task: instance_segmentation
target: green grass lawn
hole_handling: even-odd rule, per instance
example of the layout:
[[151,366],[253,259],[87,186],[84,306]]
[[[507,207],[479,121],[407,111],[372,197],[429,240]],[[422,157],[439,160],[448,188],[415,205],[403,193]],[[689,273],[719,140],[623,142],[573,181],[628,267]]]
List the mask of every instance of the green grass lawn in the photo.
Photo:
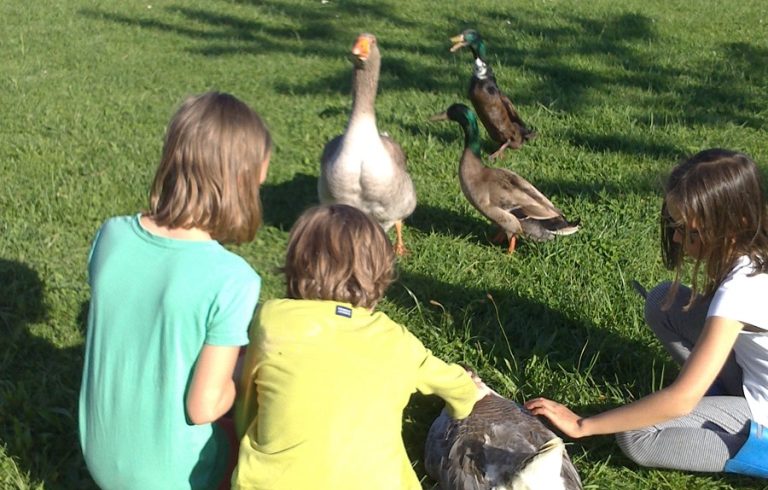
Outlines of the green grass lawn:
[[[77,442],[77,407],[88,291],[85,279],[86,256],[92,236],[105,217],[143,210],[160,152],[165,124],[185,95],[215,89],[231,92],[250,104],[267,120],[276,144],[268,180],[264,187],[265,223],[254,242],[236,248],[264,277],[263,300],[282,296],[282,283],[277,273],[290,227],[303,208],[315,203],[319,156],[326,141],[343,130],[350,107],[350,64],[345,57],[359,31],[377,34],[383,57],[377,108],[379,127],[400,142],[408,156],[420,204],[406,223],[405,240],[412,253],[399,262],[399,281],[392,286],[380,309],[406,325],[441,358],[475,365],[490,385],[518,402],[541,394],[566,402],[585,415],[639,398],[671,380],[678,370],[644,326],[641,301],[628,284],[633,277],[649,286],[671,277],[659,260],[657,223],[662,177],[678,159],[707,147],[719,146],[748,152],[763,166],[768,162],[768,14],[763,1],[555,0],[356,1],[328,0],[146,0],[137,3],[90,0],[22,2],[0,1],[0,174],[0,488],[92,488]],[[540,136],[519,151],[509,151],[499,164],[515,170],[543,190],[568,217],[583,221],[580,233],[541,244],[521,239],[513,257],[489,241],[494,229],[461,195],[456,175],[462,140],[458,125],[427,122],[429,116],[465,99],[471,68],[469,52],[449,53],[449,37],[473,26],[484,35],[497,80]],[[691,488],[720,489],[768,488],[764,481],[721,474],[711,475],[640,469],[621,454],[612,437],[595,437],[568,445],[587,488],[666,489]],[[406,413],[404,438],[425,488],[431,488],[421,463],[424,438],[441,402],[416,395]],[[495,149],[482,131],[486,152]]]

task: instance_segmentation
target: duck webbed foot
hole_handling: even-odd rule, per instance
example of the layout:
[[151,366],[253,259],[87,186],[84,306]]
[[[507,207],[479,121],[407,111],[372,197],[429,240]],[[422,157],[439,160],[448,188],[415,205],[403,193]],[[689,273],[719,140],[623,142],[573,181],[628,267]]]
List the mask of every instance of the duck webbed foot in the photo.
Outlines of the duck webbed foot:
[[495,244],[500,244],[506,241],[507,237],[506,233],[501,227],[494,236],[490,241]]
[[510,255],[514,253],[516,245],[516,237],[517,236],[513,235],[509,237],[509,243],[507,251],[507,255],[508,253]]
[[508,236],[504,229],[500,229],[496,234],[491,240],[492,243],[500,244],[509,239],[509,241],[506,253],[510,254],[514,253],[516,245],[516,235]]
[[512,142],[512,140],[508,140],[502,144],[496,151],[489,156],[489,159],[494,160],[501,157],[506,149],[509,147]]

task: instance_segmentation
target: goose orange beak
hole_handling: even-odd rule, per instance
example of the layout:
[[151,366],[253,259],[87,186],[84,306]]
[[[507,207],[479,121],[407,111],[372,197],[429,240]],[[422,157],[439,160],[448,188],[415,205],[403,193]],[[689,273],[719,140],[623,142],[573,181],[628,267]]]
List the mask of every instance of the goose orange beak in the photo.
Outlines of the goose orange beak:
[[356,41],[352,48],[351,52],[353,56],[362,61],[367,60],[370,54],[370,39],[365,36],[359,36]]

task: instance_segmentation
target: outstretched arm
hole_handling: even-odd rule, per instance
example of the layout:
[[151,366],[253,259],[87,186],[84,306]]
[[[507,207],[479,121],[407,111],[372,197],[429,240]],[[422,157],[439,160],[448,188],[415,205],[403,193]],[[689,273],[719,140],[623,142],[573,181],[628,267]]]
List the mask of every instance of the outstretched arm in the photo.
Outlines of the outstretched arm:
[[706,322],[703,330],[690,356],[682,368],[676,380],[669,386],[632,403],[590,417],[582,418],[563,405],[545,398],[538,398],[528,401],[525,405],[533,414],[545,416],[559,429],[568,436],[576,438],[601,434],[609,434],[642,428],[676,418],[690,413],[702,398],[723,367],[743,326],[741,322],[721,317],[709,317]]
[[233,379],[233,375],[240,348],[236,346],[217,346],[204,344],[198,359],[186,400],[186,407],[189,420],[194,424],[201,424],[213,422],[226,413],[232,406],[235,396],[235,385]]

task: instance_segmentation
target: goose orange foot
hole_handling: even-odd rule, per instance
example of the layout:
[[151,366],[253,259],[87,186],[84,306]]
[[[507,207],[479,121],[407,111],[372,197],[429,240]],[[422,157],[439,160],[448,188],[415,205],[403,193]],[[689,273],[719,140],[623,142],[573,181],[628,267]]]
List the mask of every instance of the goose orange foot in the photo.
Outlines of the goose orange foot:
[[394,250],[396,255],[401,257],[407,255],[408,251],[405,246],[402,235],[402,222],[398,220],[395,224],[396,236],[396,242],[394,246]]

